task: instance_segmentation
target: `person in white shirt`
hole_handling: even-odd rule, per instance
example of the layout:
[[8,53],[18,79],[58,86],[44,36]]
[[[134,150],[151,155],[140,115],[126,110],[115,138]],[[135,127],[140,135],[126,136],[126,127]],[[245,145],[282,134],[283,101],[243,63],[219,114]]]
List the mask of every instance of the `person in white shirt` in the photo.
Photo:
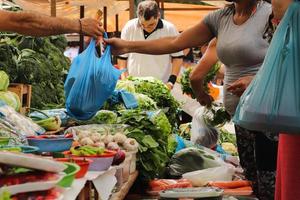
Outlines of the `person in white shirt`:
[[[176,81],[181,66],[183,62],[183,51],[175,53],[162,55],[150,55],[134,53],[125,54],[120,56],[119,55],[118,64],[120,68],[127,68],[127,72],[125,72],[125,78],[127,75],[139,77],[144,77],[151,76],[161,80],[167,85],[169,89],[172,89]],[[128,21],[122,30],[121,34],[121,38],[127,40],[133,41],[142,40],[150,40],[157,39],[165,37],[171,37],[175,36],[179,34],[175,26],[171,23],[167,21],[160,18],[160,11],[158,6],[156,2],[151,0],[147,0],[142,2],[138,5],[137,12],[137,18]]]

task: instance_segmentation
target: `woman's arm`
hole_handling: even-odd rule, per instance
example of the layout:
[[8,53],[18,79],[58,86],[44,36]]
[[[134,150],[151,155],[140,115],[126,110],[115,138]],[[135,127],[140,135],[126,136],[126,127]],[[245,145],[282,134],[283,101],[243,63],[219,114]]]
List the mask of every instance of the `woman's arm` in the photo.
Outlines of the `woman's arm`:
[[212,97],[211,97],[204,91],[203,84],[204,79],[207,74],[210,70],[211,68],[218,60],[216,49],[217,40],[213,39],[209,44],[208,48],[207,49],[200,60],[198,64],[193,70],[190,75],[190,79],[192,88],[198,101],[199,101],[201,105],[210,105],[212,101]]
[[175,37],[168,37],[154,40],[144,41],[127,41],[116,38],[109,39],[105,40],[106,43],[112,46],[112,53],[115,55],[119,55],[133,52],[140,53],[157,55],[164,54],[168,54],[180,51],[186,48],[200,46],[206,43],[211,40],[214,36],[213,35],[206,24],[202,21],[194,26],[188,29]]
[[73,20],[62,18],[50,17],[33,13],[22,12],[18,12],[0,11],[0,30],[3,31],[15,32],[26,35],[37,36],[45,36],[61,34],[68,33],[80,33],[82,26],[82,32],[83,34],[95,37],[102,35],[104,31],[101,22],[93,19],[81,19],[81,26],[79,21],[80,20]]

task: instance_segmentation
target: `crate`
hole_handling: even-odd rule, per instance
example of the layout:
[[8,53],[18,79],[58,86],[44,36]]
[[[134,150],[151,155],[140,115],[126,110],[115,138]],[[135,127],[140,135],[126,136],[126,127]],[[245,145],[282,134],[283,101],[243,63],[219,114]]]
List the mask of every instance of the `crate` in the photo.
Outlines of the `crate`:
[[19,96],[21,104],[20,113],[25,114],[27,110],[27,108],[30,108],[31,100],[32,90],[32,86],[27,84],[13,83],[11,83],[8,88],[8,90],[15,93]]

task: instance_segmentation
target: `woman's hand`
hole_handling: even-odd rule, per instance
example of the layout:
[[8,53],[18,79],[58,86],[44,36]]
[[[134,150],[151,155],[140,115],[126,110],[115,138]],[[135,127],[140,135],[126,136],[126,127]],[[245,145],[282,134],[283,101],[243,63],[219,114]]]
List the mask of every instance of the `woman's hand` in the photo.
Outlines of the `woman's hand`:
[[111,53],[114,55],[120,55],[125,54],[129,52],[128,43],[127,41],[117,38],[112,38],[108,39],[104,38],[104,45],[107,46],[105,45],[110,45],[111,47]]
[[243,77],[232,83],[227,89],[227,90],[233,94],[238,96],[240,97],[249,85],[254,77],[255,76],[246,76],[244,77]]
[[199,94],[197,98],[197,101],[203,106],[211,106],[212,102],[214,101],[213,97],[212,97],[208,94],[204,92],[204,93]]

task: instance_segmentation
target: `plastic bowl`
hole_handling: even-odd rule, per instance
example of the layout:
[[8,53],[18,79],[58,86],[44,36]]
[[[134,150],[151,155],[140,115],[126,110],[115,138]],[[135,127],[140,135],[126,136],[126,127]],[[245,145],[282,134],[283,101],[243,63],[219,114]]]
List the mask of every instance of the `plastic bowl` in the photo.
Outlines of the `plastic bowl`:
[[67,167],[64,171],[64,172],[66,175],[64,177],[57,185],[63,187],[70,187],[72,184],[75,178],[76,173],[79,172],[80,168],[77,164],[73,163],[66,162],[64,163]]
[[0,145],[8,145],[10,138],[8,137],[0,137]]
[[16,145],[18,146],[8,145],[4,145],[6,146],[0,146],[2,148],[14,148],[18,147],[22,149],[20,150],[24,153],[37,153],[39,150],[39,148],[34,146],[20,146]]
[[105,150],[105,151],[102,155],[96,156],[77,156],[73,155],[69,152],[66,152],[66,155],[68,155],[73,158],[87,158],[93,161],[94,162],[90,163],[88,170],[91,171],[104,171],[108,169],[112,164],[114,157],[115,156],[117,152],[115,151],[109,150]]
[[42,138],[27,138],[28,142],[28,143],[30,146],[34,146],[39,148],[39,151],[37,152],[60,152],[69,150],[71,148],[73,140],[73,138],[46,138],[48,139]]
[[84,177],[88,170],[90,163],[94,162],[93,161],[89,159],[81,158],[56,158],[58,159],[54,159],[61,162],[67,162],[76,163],[79,167],[80,165],[80,170],[76,173],[75,178],[80,178]]

